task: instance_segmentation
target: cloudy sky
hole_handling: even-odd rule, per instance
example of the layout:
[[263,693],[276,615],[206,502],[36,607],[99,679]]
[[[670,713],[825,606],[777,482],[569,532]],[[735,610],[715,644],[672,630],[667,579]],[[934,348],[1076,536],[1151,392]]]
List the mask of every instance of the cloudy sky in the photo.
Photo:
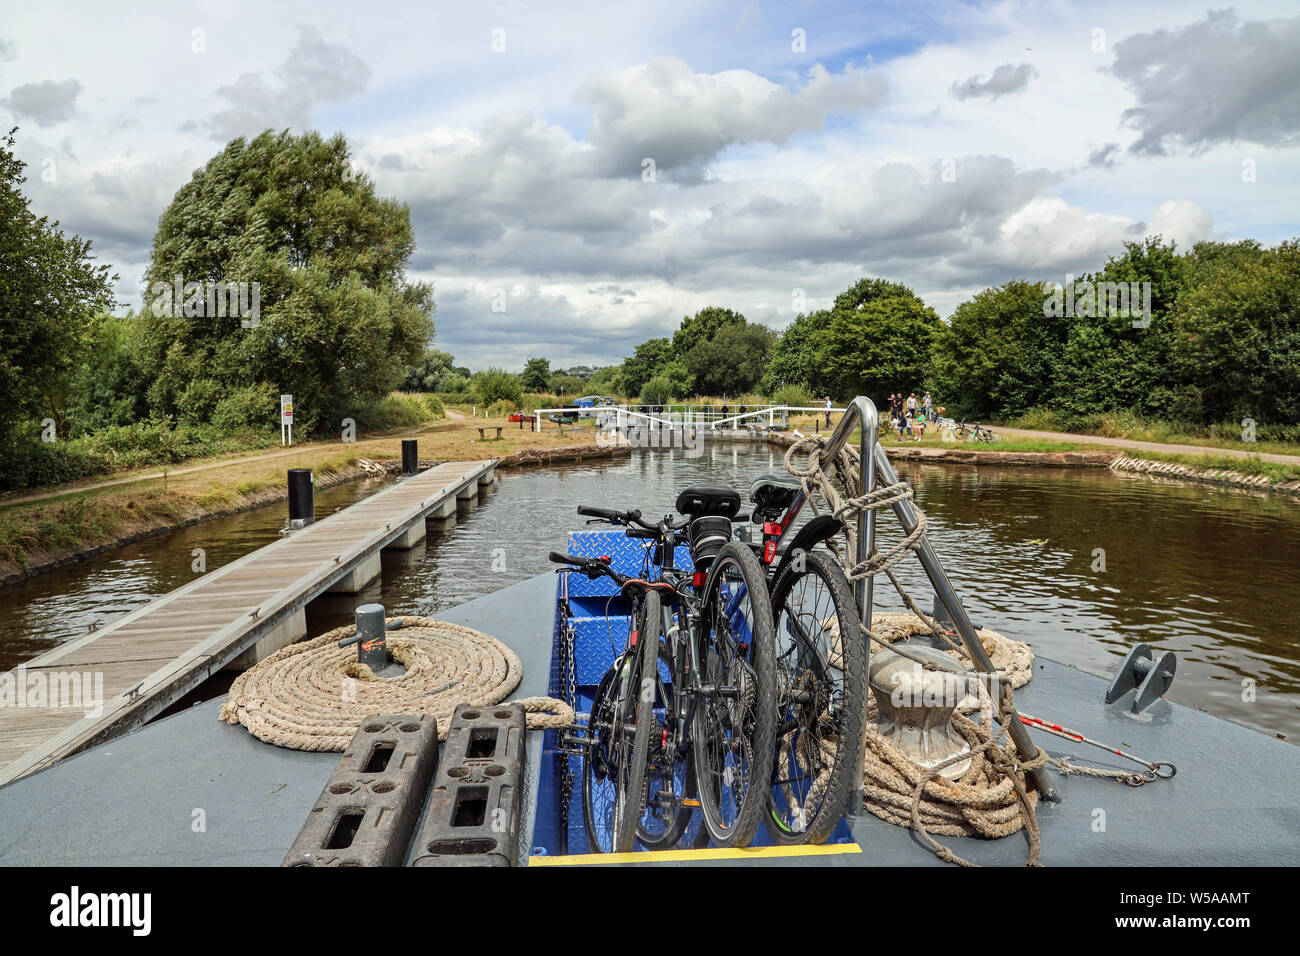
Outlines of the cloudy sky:
[[867,274],[906,281],[943,316],[975,291],[1014,277],[1063,281],[1150,232],[1178,240],[1256,238],[1268,244],[1300,234],[1300,20],[1295,3],[986,3],[736,2],[391,4],[222,2],[8,4],[0,28],[0,121],[15,126],[34,207],[86,238],[120,275],[118,299],[134,306],[158,217],[179,187],[229,139],[271,127],[342,131],[381,192],[409,203],[418,244],[410,272],[435,283],[437,344],[474,368],[545,354],[554,365],[609,364],[706,304],[727,305],[776,328]]

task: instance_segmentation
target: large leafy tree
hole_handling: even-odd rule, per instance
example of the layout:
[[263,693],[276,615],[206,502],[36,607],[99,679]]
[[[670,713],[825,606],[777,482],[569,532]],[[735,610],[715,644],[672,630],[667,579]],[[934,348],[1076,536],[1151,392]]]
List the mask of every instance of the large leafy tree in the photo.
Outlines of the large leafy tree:
[[[624,360],[618,374],[618,390],[623,394],[631,396],[638,395],[647,381],[654,376],[657,370],[673,357],[672,342],[667,338],[653,338],[637,346],[633,354]],[[597,387],[598,380],[603,383],[604,379],[599,371],[592,378],[593,387]]]
[[685,316],[672,338],[672,348],[674,356],[681,357],[701,342],[712,340],[724,326],[743,326],[747,323],[744,316],[730,309],[718,307],[707,307],[700,310],[693,316]]
[[931,343],[942,324],[937,314],[906,286],[877,279],[863,279],[837,298],[828,324],[815,335],[814,357],[823,377],[820,382],[829,394],[840,396],[862,394],[880,396],[896,390],[915,390],[921,387],[928,374]]
[[435,349],[425,349],[409,370],[401,387],[407,391],[434,392],[451,390],[446,387],[450,382],[462,378],[454,369],[454,355]]
[[62,232],[56,223],[35,215],[23,190],[25,164],[13,152],[15,127],[0,142],[0,444],[10,447],[23,424],[43,415],[63,416],[68,388],[79,361],[92,340],[99,315],[113,306],[110,267],[93,263],[90,242]]
[[759,324],[742,321],[738,324],[729,322],[720,326],[711,339],[701,339],[681,357],[681,363],[689,373],[694,393],[704,395],[739,395],[751,390],[758,382],[766,366],[767,356],[776,334]]
[[[255,387],[295,394],[295,419],[308,429],[331,427],[398,385],[432,336],[433,297],[429,284],[407,281],[404,271],[415,246],[407,206],[377,196],[370,178],[352,168],[347,143],[341,135],[326,139],[314,131],[298,136],[267,131],[250,140],[236,138],[180,189],[160,220],[146,277],[144,360],[152,379],[149,402],[156,410],[201,420],[233,389]],[[260,284],[260,315],[257,327],[245,327],[246,315],[187,315],[169,291],[178,277],[182,283],[255,282]],[[267,421],[274,421],[274,406],[267,408]]]
[[[1111,257],[1100,272],[1082,277],[1095,285],[1104,282],[1150,284],[1150,323],[1141,315],[1115,315],[1100,307],[1089,310],[1077,308],[1075,317],[1066,319],[1068,327],[1059,363],[1052,405],[1069,415],[1084,416],[1123,408],[1141,414],[1169,417],[1174,411],[1178,386],[1172,365],[1173,309],[1180,296],[1188,290],[1191,274],[1187,257],[1176,255],[1175,245],[1155,236],[1140,242],[1127,242],[1123,255]],[[1007,406],[1004,410],[1013,414],[1024,408]],[[1076,314],[1092,310],[1092,315]]]
[[1052,404],[1068,319],[1045,316],[1043,285],[1015,279],[999,287],[986,289],[957,307],[948,323],[939,329],[932,346],[932,382],[938,401],[959,407],[982,417],[991,413],[1018,414],[1030,408]]
[[543,392],[547,391],[550,374],[550,363],[547,358],[528,358],[520,378],[520,383],[525,390],[532,392]]
[[1211,422],[1251,417],[1261,422],[1292,423],[1300,419],[1300,240],[1291,239],[1272,250],[1199,248],[1196,264],[1203,280],[1179,302],[1174,321],[1174,362],[1184,381],[1194,384],[1201,419]]
[[797,315],[772,344],[767,367],[762,380],[762,388],[769,394],[788,384],[820,392],[823,386],[821,371],[816,359],[816,340],[829,324],[832,313],[828,310],[818,310],[811,313]]

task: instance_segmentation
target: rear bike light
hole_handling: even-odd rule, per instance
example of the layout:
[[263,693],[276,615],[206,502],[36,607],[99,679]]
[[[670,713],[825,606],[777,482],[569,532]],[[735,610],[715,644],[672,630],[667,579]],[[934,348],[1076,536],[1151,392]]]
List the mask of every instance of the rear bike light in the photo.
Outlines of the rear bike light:
[[694,571],[692,578],[692,583],[694,587],[699,588],[704,586],[706,577],[706,573],[702,571]]
[[783,530],[781,523],[776,522],[767,521],[763,523],[763,531],[765,535],[772,535],[779,536]]

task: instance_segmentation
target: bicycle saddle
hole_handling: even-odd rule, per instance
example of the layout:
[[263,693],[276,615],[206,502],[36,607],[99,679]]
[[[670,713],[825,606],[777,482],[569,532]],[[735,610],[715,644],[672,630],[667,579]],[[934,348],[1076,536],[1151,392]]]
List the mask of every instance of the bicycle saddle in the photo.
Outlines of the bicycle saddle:
[[787,474],[768,474],[760,477],[750,484],[749,498],[757,506],[754,510],[755,520],[759,518],[774,519],[787,509],[802,486],[799,479]]
[[730,520],[739,512],[741,501],[739,494],[732,489],[721,485],[702,484],[691,486],[683,490],[677,497],[675,507],[679,513],[695,518],[707,515],[724,517]]

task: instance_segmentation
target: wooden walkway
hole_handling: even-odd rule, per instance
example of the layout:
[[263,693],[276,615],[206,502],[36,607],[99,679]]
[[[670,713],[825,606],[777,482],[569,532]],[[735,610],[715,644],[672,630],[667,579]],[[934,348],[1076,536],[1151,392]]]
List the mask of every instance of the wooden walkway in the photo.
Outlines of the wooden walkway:
[[[8,674],[17,703],[6,700],[4,683],[0,683],[0,786],[83,748],[144,723],[261,641],[283,645],[301,634],[292,632],[308,602],[334,587],[355,591],[375,574],[381,549],[406,546],[422,537],[425,518],[453,514],[456,500],[476,496],[478,486],[494,481],[496,460],[439,464],[200,577],[88,635],[51,650]],[[86,701],[70,692],[81,689],[102,701],[101,713],[87,713]],[[100,679],[103,694],[94,693]]]

